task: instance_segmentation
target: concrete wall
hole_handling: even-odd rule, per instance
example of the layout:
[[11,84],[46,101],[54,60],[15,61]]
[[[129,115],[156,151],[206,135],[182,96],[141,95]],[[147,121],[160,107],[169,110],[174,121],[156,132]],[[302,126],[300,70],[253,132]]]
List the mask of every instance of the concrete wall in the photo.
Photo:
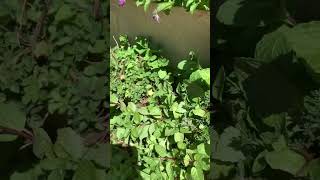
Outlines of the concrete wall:
[[[111,32],[111,36],[115,36],[116,38],[121,34],[126,34],[131,38],[138,36],[144,36],[151,37],[155,47],[161,47],[163,54],[169,58],[174,65],[180,60],[188,56],[188,53],[192,50],[196,52],[203,66],[209,66],[210,58],[210,17],[209,12],[203,11],[197,11],[192,15],[183,8],[174,8],[169,16],[162,13],[160,13],[160,24],[152,20],[152,13],[156,6],[153,4],[150,5],[148,12],[144,12],[143,7],[136,7],[135,0],[127,0],[125,7],[119,7],[116,0],[111,0],[111,8],[110,6],[111,14],[111,20],[110,24]],[[112,46],[116,45],[112,37],[110,39]]]

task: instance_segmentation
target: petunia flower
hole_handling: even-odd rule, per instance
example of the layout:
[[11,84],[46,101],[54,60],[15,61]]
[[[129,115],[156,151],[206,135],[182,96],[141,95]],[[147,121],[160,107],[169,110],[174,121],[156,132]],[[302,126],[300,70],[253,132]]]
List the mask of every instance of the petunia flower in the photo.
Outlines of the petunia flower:
[[119,6],[123,7],[125,5],[126,1],[127,0],[118,0],[118,2]]

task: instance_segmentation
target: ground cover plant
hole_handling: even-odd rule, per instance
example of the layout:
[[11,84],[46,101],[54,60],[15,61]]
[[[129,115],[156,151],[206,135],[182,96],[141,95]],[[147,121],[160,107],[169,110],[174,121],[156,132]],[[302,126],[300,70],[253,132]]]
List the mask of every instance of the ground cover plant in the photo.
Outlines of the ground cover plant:
[[109,1],[71,0],[61,0],[57,1],[45,0],[1,0],[0,5],[0,125],[0,180],[21,180],[53,180],[72,179],[76,180],[101,179],[106,179],[108,171],[107,166],[107,151],[106,134],[107,90],[108,84],[106,80],[108,59],[109,59],[108,44],[109,33],[107,16]]
[[[209,113],[208,109],[209,101],[209,69],[200,67],[194,54],[190,52],[190,57],[180,62],[177,68],[171,71],[168,67],[169,60],[160,55],[160,52],[151,48],[149,40],[145,38],[137,38],[130,42],[126,36],[121,36],[119,40],[116,40],[117,45],[110,50],[111,57],[110,72],[110,138],[111,144],[116,144],[125,147],[135,147],[137,155],[137,161],[129,164],[130,169],[134,169],[139,175],[138,179],[190,179],[199,180],[204,179],[210,168],[210,164]],[[123,172],[121,176],[117,176],[117,179],[129,179],[137,178]]]
[[319,2],[315,1],[257,0],[225,0],[216,2],[215,12],[214,47],[214,82],[213,86],[214,106],[214,117],[212,138],[211,173],[210,179],[283,179],[315,180],[320,178],[319,139],[320,135],[319,112],[319,84],[320,16],[319,11],[314,8],[319,6]]

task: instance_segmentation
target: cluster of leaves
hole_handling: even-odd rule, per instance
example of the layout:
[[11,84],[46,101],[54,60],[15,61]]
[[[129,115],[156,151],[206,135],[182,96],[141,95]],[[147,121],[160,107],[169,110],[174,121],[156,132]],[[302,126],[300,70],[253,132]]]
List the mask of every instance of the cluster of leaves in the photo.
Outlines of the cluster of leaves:
[[31,0],[26,1],[14,0],[1,0],[0,5],[0,132],[0,149],[1,153],[0,164],[0,179],[9,179],[13,180],[26,179],[47,179],[51,180],[66,179],[84,180],[93,179],[106,179],[107,171],[107,143],[105,143],[106,132],[107,88],[106,74],[109,55],[107,50],[109,34],[107,12],[109,2],[105,1],[77,0],[62,0],[58,1],[44,0]]
[[[151,49],[148,39],[142,38],[136,38],[132,44],[125,36],[121,36],[118,45],[110,50],[111,58],[110,77],[111,75],[110,100],[110,121],[111,143],[126,146],[135,147],[137,154],[137,162],[130,164],[131,168],[136,170],[142,179],[192,179],[197,180],[204,179],[210,167],[209,156],[209,114],[208,110],[209,100],[209,69],[204,69],[200,67],[192,52],[189,58],[180,62],[174,74],[169,71],[168,64],[168,60],[159,55],[157,51]],[[132,175],[123,174],[116,179],[133,179]]]
[[210,1],[208,0],[163,0],[159,1],[151,0],[136,0],[136,5],[139,6],[143,6],[145,11],[148,9],[150,4],[154,2],[158,3],[157,8],[154,10],[159,13],[160,11],[169,12],[173,7],[178,6],[184,7],[186,10],[193,14],[195,11],[196,10],[205,10],[209,11],[210,9]]
[[[320,178],[319,139],[320,132],[319,119],[320,98],[319,89],[319,70],[320,47],[318,43],[320,39],[320,20],[318,11],[312,11],[312,7],[320,4],[316,1],[305,2],[280,0],[225,0],[218,4],[216,13],[214,55],[217,65],[215,71],[215,80],[213,86],[213,94],[215,101],[215,113],[214,130],[212,134],[212,169],[211,179],[308,179],[315,180]],[[309,10],[310,6],[310,11],[305,14],[301,13]]]

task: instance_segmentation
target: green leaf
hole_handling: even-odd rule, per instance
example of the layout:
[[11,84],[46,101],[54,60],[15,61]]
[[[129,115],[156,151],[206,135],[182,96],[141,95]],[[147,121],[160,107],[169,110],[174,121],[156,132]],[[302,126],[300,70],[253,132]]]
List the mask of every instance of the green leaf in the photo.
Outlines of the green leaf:
[[[0,126],[7,128],[9,128],[20,131],[24,129],[26,121],[26,115],[22,108],[20,104],[13,102],[10,102],[6,103],[0,103]],[[18,137],[15,135],[5,135],[1,134],[0,137],[0,142],[7,141],[12,141],[16,139]]]
[[47,158],[45,159],[40,161],[40,166],[42,169],[52,171],[50,170],[67,169],[71,169],[72,165],[71,167],[72,163],[67,159],[59,158]]
[[283,149],[285,150],[278,151],[274,151],[266,153],[265,157],[266,161],[270,166],[271,168],[280,170],[285,171],[294,175],[303,167],[306,162],[306,161],[303,156],[293,151],[288,149]]
[[190,75],[190,79],[193,83],[193,81],[202,80],[209,86],[210,84],[210,69],[208,68],[204,69],[198,70],[194,72]]
[[50,138],[44,129],[40,128],[35,128],[33,131],[34,135],[33,144],[33,152],[38,158],[42,159],[45,155],[49,157],[53,157],[53,146],[52,142]]
[[51,172],[48,177],[48,180],[64,180],[65,173],[63,172],[65,171],[59,170],[55,170]]
[[132,112],[136,112],[137,108],[135,104],[133,102],[129,102],[127,107],[129,111],[130,110]]
[[320,82],[320,64],[319,60],[320,54],[320,47],[318,44],[320,40],[320,22],[314,21],[312,22],[299,24],[293,28],[285,34],[288,42],[296,53],[297,57],[303,58],[303,62],[313,77],[317,82]]
[[202,144],[197,145],[197,151],[198,153],[206,156],[207,157],[209,157],[209,155],[206,151],[206,147],[204,143],[200,143]]
[[159,12],[171,9],[173,7],[174,3],[174,1],[167,1],[169,2],[165,2],[159,3],[156,9],[157,12]]
[[38,43],[37,43],[35,47],[34,52],[33,52],[36,57],[42,57],[40,56],[48,57],[50,52],[50,47],[47,42],[43,41],[42,41]]
[[182,150],[186,149],[186,144],[182,141],[181,141],[177,143],[178,148]]
[[151,0],[146,0],[144,4],[144,11],[147,12],[147,10],[151,2]]
[[107,164],[110,160],[107,152],[111,150],[110,145],[108,144],[98,144],[94,147],[91,147],[86,154],[85,158],[86,160],[90,160],[94,162],[100,166],[106,168],[108,164]]
[[216,99],[221,101],[222,103],[222,97],[224,90],[224,85],[226,77],[224,68],[222,65],[221,69],[220,67],[213,83],[212,90],[212,96]]
[[200,117],[205,117],[206,113],[207,112],[203,110],[198,106],[197,105],[196,110],[195,108],[192,112],[196,115]]
[[191,13],[192,14],[193,14],[200,3],[193,3],[190,7],[190,9],[189,9]]
[[263,37],[259,42],[256,47],[255,52],[255,58],[258,60],[262,60],[267,63],[272,61],[274,60],[281,55],[284,55],[288,53],[292,50],[286,39],[285,34],[285,33],[289,31],[289,28],[286,26],[282,26],[275,31],[265,35]]
[[204,180],[204,175],[202,169],[197,168],[193,167],[191,169],[191,174],[192,180]]
[[252,171],[253,173],[257,173],[263,170],[267,165],[267,164],[264,158],[266,153],[268,152],[266,151],[262,151],[262,152],[258,154],[258,155],[255,159],[252,167]]
[[166,148],[160,145],[156,144],[155,146],[155,150],[158,154],[160,157],[166,157],[167,155]]
[[278,11],[276,3],[271,1],[252,1],[248,2],[245,0],[226,0],[219,8],[216,16],[219,21],[226,25],[241,26],[262,26],[269,23],[281,20],[283,18],[282,14]]
[[319,158],[315,159],[311,160],[311,161],[308,166],[307,168],[307,172],[309,175],[311,179],[309,180],[319,180],[320,178],[320,159]]
[[62,21],[67,20],[73,16],[74,14],[73,10],[72,9],[69,5],[65,4],[62,6],[61,6],[55,16],[55,21],[58,23]]
[[76,132],[70,128],[61,128],[63,129],[58,129],[57,133],[58,135],[56,143],[54,145],[55,152],[58,156],[59,157],[70,157],[76,160],[81,158],[85,150],[85,149],[82,138]]
[[162,70],[158,71],[159,78],[161,79],[165,79],[167,75],[167,72]]
[[111,106],[115,106],[115,104],[117,104],[119,100],[118,99],[116,95],[115,94],[111,94],[110,97],[110,102]]
[[93,180],[97,179],[96,176],[96,169],[94,165],[94,164],[89,161],[83,161],[81,162],[80,162],[78,167],[75,172],[73,177],[72,180],[86,180],[93,179]]
[[177,132],[174,134],[174,138],[175,142],[182,142],[184,139],[184,134],[182,133]]

